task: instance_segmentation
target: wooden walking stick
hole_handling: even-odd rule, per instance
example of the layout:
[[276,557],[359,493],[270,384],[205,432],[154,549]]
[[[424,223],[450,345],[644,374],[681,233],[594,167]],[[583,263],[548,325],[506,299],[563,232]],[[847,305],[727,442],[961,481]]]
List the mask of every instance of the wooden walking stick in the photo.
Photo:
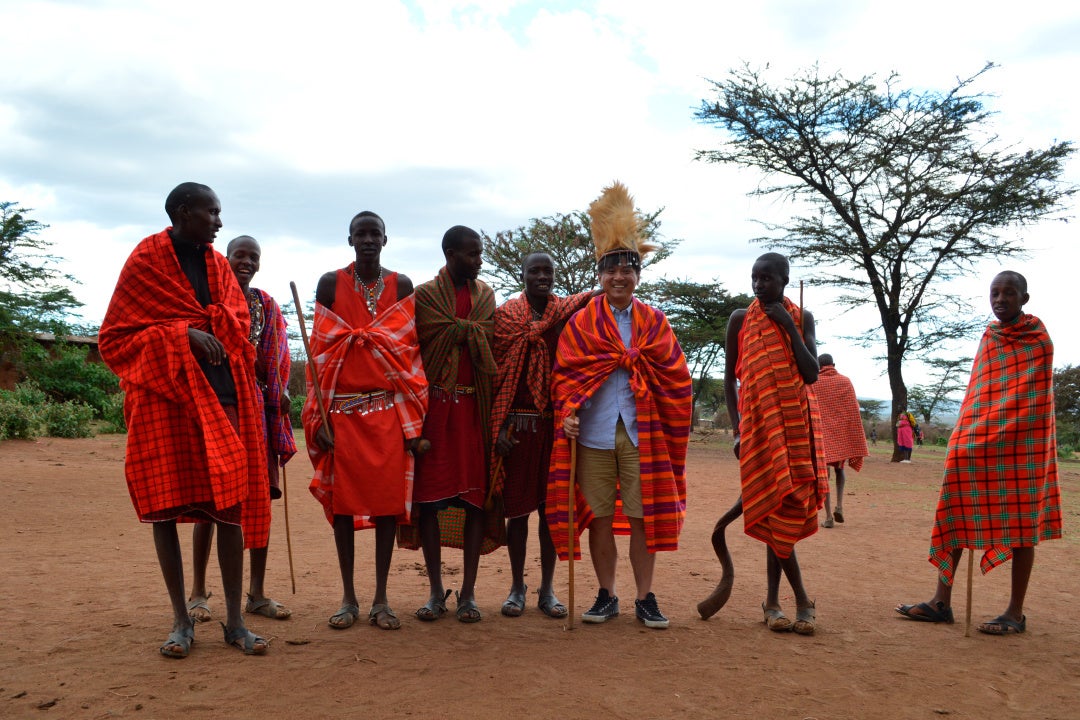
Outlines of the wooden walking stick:
[[295,594],[296,590],[295,576],[291,540],[291,536],[289,520],[287,481],[285,466],[281,466],[281,474],[285,521],[288,555],[292,588],[292,593]]
[[968,548],[967,595],[965,617],[965,637],[970,637],[970,633],[972,609],[972,596],[973,592],[972,588],[973,576],[974,552],[974,548]]
[[[576,538],[575,505],[576,464],[577,458],[577,438],[570,438],[569,496],[568,511],[569,552],[568,557],[568,598],[569,608],[567,629],[573,630],[574,625],[575,589],[575,552]],[[569,417],[575,417],[573,411]]]
[[291,289],[308,365],[312,375],[312,382],[315,393],[317,404],[326,433],[332,442],[333,437],[322,394],[317,368],[312,357],[303,314],[297,289],[295,282],[289,281]]

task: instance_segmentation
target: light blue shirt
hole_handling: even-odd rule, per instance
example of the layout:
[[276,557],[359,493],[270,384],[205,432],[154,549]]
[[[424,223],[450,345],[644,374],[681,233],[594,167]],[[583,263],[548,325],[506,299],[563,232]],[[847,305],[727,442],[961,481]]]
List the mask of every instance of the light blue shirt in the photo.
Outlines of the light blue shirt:
[[[579,410],[580,426],[579,442],[584,446],[595,449],[610,450],[615,449],[615,437],[617,422],[621,417],[627,433],[634,445],[638,446],[638,435],[636,401],[629,385],[629,372],[620,366],[616,368]],[[609,304],[617,324],[623,345],[629,349],[632,335],[631,305],[623,310],[617,310]]]

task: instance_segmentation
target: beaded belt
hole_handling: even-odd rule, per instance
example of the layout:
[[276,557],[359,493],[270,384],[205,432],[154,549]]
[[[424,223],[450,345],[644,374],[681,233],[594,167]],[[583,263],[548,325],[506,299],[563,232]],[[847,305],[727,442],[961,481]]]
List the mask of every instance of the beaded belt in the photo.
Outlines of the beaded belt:
[[508,411],[507,421],[512,424],[517,431],[536,433],[539,429],[541,421],[549,421],[553,419],[553,413],[550,409],[542,412],[534,409],[512,409]]
[[452,401],[456,403],[460,396],[464,396],[475,395],[476,391],[475,386],[467,386],[457,385],[452,393],[445,388],[437,385],[430,385],[429,394],[432,398],[437,398],[444,402]]
[[337,394],[330,405],[330,413],[348,414],[357,413],[363,415],[388,409],[394,408],[393,392],[385,390],[380,390],[365,393]]

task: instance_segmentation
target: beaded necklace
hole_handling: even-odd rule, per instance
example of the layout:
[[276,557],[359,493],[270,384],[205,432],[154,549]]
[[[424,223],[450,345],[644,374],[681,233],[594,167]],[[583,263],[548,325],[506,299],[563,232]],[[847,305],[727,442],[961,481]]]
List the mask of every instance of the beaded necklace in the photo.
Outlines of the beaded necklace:
[[379,274],[375,281],[369,287],[360,277],[358,271],[354,265],[354,290],[360,294],[362,288],[366,304],[373,318],[376,316],[378,301],[385,287],[383,276],[383,269],[380,265]]
[[246,296],[251,322],[250,321],[249,341],[257,347],[264,328],[265,321],[262,302],[257,292],[249,288],[246,292]]

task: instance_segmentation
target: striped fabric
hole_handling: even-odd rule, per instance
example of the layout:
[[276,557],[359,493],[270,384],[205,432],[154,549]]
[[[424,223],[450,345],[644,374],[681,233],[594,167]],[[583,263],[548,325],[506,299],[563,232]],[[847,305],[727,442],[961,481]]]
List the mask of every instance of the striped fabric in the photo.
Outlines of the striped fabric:
[[[577,411],[618,366],[630,373],[629,383],[636,399],[639,437],[640,468],[647,548],[651,552],[676,550],[686,510],[685,460],[691,420],[691,378],[680,346],[664,314],[634,298],[632,308],[633,331],[629,349],[623,345],[616,321],[605,297],[594,298],[568,322],[560,338],[552,378],[552,397],[555,414],[555,438],[546,501],[546,515],[559,558],[567,559],[571,550],[580,558],[579,537],[569,538],[570,466],[570,446],[562,428],[562,419]],[[576,535],[592,521],[593,513],[580,493],[574,492]],[[616,533],[629,533],[629,523],[617,507],[615,519]]]
[[456,389],[459,358],[463,348],[468,348],[474,367],[477,400],[480,410],[485,446],[491,441],[485,429],[489,427],[493,380],[497,370],[492,354],[495,302],[494,293],[488,285],[478,280],[469,280],[472,308],[467,320],[456,317],[455,285],[445,265],[433,280],[423,283],[415,289],[416,303],[416,317],[424,368],[430,383],[453,393]]
[[856,393],[850,379],[838,372],[834,366],[824,366],[820,371],[817,381],[808,387],[810,392],[816,397],[821,417],[821,436],[825,463],[830,464],[845,461],[856,473],[861,469],[864,457],[869,455]]
[[[587,291],[567,298],[551,295],[541,318],[534,321],[531,308],[524,293],[507,301],[494,312],[494,357],[498,371],[494,386],[494,397],[491,414],[491,443],[492,449],[513,402],[523,372],[525,373],[535,408],[541,410],[548,408],[550,403],[551,366],[549,362],[550,352],[543,335],[550,329],[563,323],[586,303],[593,293]],[[501,493],[505,476],[505,465],[492,456],[490,460],[492,470],[491,493],[496,496]]]
[[253,292],[257,293],[263,306],[264,328],[256,348],[257,356],[262,359],[267,369],[264,413],[268,445],[277,457],[278,464],[283,467],[297,451],[288,408],[281,407],[281,397],[289,382],[291,363],[287,336],[286,321],[278,304],[266,291],[252,288]]
[[947,449],[944,478],[937,509],[929,560],[938,567],[942,581],[951,585],[954,571],[949,553],[956,548],[986,549],[980,563],[983,574],[1012,557],[1012,547],[1031,547],[1043,540],[1061,538],[1062,527],[1061,506],[1058,482],[1053,385],[1053,344],[1040,319],[1026,313],[1008,326],[992,321],[981,339],[965,398]]
[[[394,408],[401,425],[402,438],[377,438],[376,441],[400,443],[420,436],[428,402],[428,386],[421,362],[417,344],[414,295],[409,295],[379,313],[367,326],[355,328],[320,303],[316,303],[311,342],[312,361],[318,375],[323,398],[327,405],[334,399],[340,373],[351,353],[369,352],[384,372],[383,377],[375,380],[374,386],[389,381],[394,392]],[[314,441],[307,443],[308,453],[314,467],[310,490],[323,506],[329,521],[333,523],[332,502],[334,480],[332,451],[322,451]],[[302,415],[306,437],[313,438],[323,424],[312,385],[312,376],[309,368],[308,379],[309,390]],[[408,452],[406,462],[405,514],[399,519],[405,523],[411,513],[414,476],[414,457]],[[376,526],[372,518],[354,515],[354,529],[366,529]]]
[[[207,251],[206,264],[212,303],[203,309],[178,261],[167,229],[140,242],[123,267],[99,334],[99,347],[104,361],[119,377],[125,396],[125,416],[128,426],[125,473],[131,498],[141,521],[169,520],[196,521],[246,501],[269,504],[266,454],[254,375],[254,346],[247,340],[250,318],[247,302],[225,257],[211,248]],[[224,346],[236,386],[239,433],[234,429],[189,347],[188,327],[212,333]],[[265,547],[270,526],[245,535],[245,548]],[[205,508],[207,515],[189,512]]]
[[[787,334],[765,315],[759,301],[755,299],[746,312],[739,338],[739,355],[736,372],[740,385],[738,398],[741,442],[740,469],[745,533],[769,545],[779,558],[789,558],[796,542],[817,532],[817,513],[828,491],[827,474],[820,439],[816,437],[821,423],[816,402],[800,375]],[[785,297],[784,306],[800,328],[802,323],[801,310]]]

